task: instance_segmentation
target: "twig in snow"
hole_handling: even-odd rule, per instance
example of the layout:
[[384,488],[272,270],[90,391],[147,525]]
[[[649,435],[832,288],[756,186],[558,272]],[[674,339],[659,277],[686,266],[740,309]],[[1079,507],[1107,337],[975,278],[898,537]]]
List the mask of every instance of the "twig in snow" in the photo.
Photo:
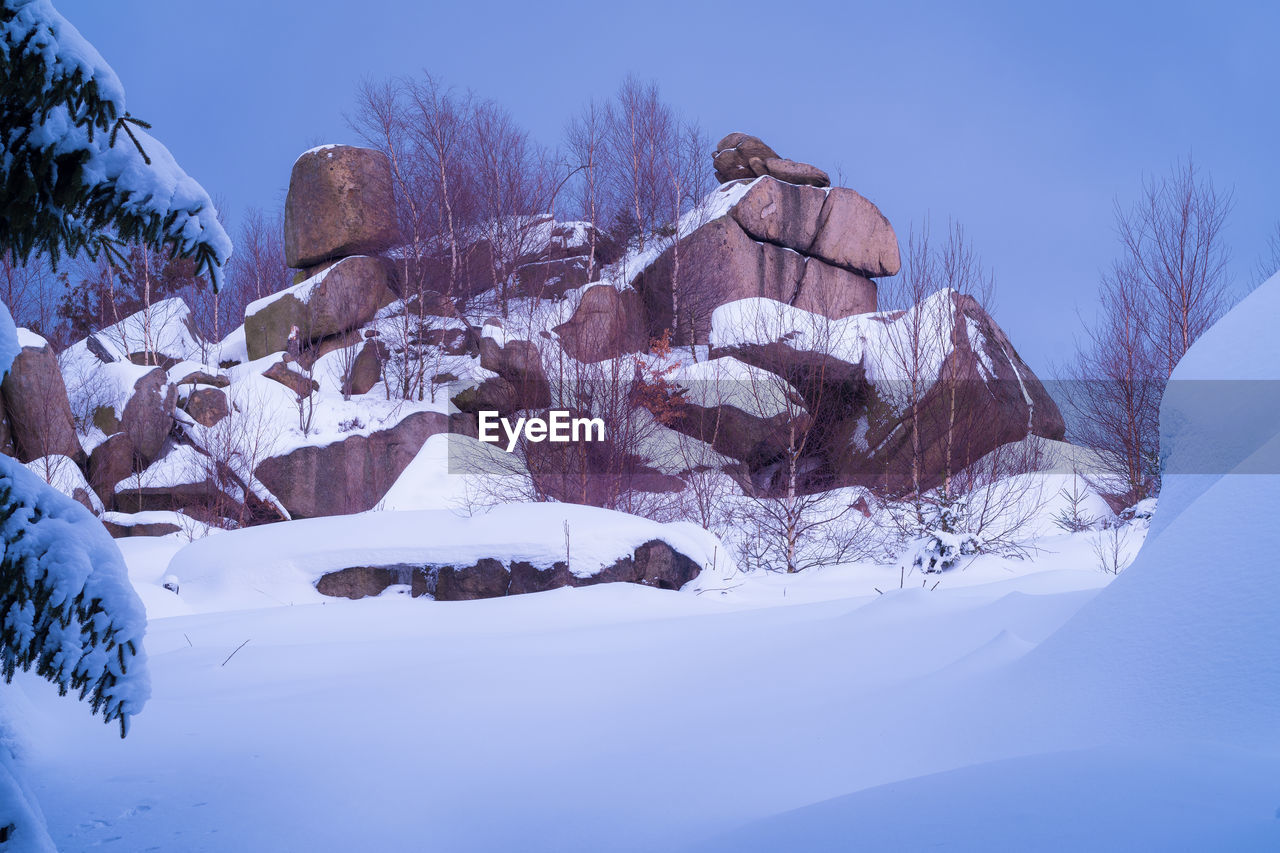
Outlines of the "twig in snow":
[[221,666],[225,667],[225,666],[230,659],[251,640],[247,639],[242,643],[222,662]]

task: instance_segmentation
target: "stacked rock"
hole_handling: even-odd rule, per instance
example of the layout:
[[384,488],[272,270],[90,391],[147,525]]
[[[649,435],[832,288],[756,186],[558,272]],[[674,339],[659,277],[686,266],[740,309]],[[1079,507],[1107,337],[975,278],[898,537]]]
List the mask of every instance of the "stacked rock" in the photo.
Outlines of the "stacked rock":
[[823,187],[831,185],[826,172],[814,166],[780,157],[774,150],[757,137],[736,131],[720,140],[713,155],[713,162],[716,178],[722,183],[743,179],[771,176],[787,183]]
[[377,254],[395,245],[399,237],[389,161],[383,153],[371,149],[342,145],[326,145],[303,153],[293,165],[286,202],[284,232],[286,264],[299,271],[294,287],[255,302],[246,309],[246,344],[251,360],[290,350],[290,336],[312,356],[359,342],[358,328],[372,320],[378,309],[393,301],[395,288],[393,264]]
[[724,184],[718,192],[733,196],[714,206],[725,212],[686,234],[633,277],[631,288],[617,293],[610,284],[588,288],[573,316],[555,330],[568,352],[583,361],[597,361],[642,348],[669,329],[676,344],[706,343],[710,329],[710,315],[716,307],[744,298],[763,297],[835,319],[878,310],[876,277],[893,276],[900,270],[899,247],[893,227],[877,206],[852,189],[830,186],[827,174],[814,166],[782,158],[759,138],[734,132],[722,139],[713,155],[716,176]]

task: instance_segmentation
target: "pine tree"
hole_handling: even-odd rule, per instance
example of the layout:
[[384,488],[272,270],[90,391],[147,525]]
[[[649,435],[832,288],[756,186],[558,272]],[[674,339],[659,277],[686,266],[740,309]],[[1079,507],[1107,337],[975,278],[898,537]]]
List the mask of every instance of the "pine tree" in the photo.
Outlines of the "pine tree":
[[82,252],[96,258],[101,251],[118,257],[120,244],[135,243],[166,251],[172,257],[193,258],[198,269],[218,285],[232,247],[207,193],[176,164],[169,152],[143,129],[150,125],[128,113],[120,80],[98,54],[47,0],[0,0],[0,196],[0,247],[10,250],[19,261],[46,254],[53,262]]
[[965,503],[963,498],[940,489],[925,509],[923,526],[907,553],[911,567],[927,574],[945,572],[957,567],[965,557],[971,557],[981,552],[983,543],[979,536],[965,530]]
[[8,682],[18,670],[32,670],[57,685],[61,695],[74,690],[108,723],[117,721],[123,738],[127,734],[130,715],[140,710],[149,692],[142,641],[146,615],[129,583],[121,555],[99,520],[77,502],[51,488],[11,457],[0,455],[0,538],[4,546],[0,559],[0,672]]

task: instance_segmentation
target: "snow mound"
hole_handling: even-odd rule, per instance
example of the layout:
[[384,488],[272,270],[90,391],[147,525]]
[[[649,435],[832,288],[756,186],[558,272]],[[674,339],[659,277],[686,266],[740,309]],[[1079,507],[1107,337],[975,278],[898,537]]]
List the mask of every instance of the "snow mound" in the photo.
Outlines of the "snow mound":
[[1135,561],[1112,585],[1027,661],[1077,685],[1076,689],[1137,727],[1156,725],[1280,745],[1272,720],[1280,692],[1280,622],[1274,614],[1280,583],[1273,556],[1280,551],[1280,527],[1273,519],[1280,502],[1280,394],[1274,393],[1280,374],[1280,344],[1272,327],[1280,311],[1280,275],[1270,279],[1200,338],[1174,371],[1161,409],[1162,494],[1148,540]]
[[233,610],[329,600],[315,590],[315,583],[326,573],[356,566],[418,565],[423,566],[469,566],[484,558],[526,561],[543,570],[565,560],[567,535],[570,572],[579,577],[590,577],[651,540],[661,540],[700,565],[725,564],[725,548],[715,536],[690,523],[660,523],[623,513],[588,506],[554,503],[504,504],[470,517],[461,517],[447,510],[389,511],[291,521],[232,531],[193,542],[174,555],[167,572],[179,578],[183,598],[199,610]]

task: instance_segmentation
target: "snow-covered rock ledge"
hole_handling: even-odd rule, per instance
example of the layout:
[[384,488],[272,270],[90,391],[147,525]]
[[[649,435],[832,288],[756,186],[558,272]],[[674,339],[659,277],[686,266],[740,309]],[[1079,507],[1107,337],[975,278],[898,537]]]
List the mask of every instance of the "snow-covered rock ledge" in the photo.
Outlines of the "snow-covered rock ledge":
[[382,512],[292,521],[222,533],[192,542],[174,555],[167,571],[178,579],[181,597],[198,610],[227,610],[325,601],[326,595],[356,598],[379,593],[391,585],[408,584],[411,593],[446,600],[482,598],[621,580],[677,590],[706,568],[731,569],[725,548],[714,535],[690,523],[660,523],[616,511],[562,503],[503,504],[484,513],[464,518],[448,510]]

